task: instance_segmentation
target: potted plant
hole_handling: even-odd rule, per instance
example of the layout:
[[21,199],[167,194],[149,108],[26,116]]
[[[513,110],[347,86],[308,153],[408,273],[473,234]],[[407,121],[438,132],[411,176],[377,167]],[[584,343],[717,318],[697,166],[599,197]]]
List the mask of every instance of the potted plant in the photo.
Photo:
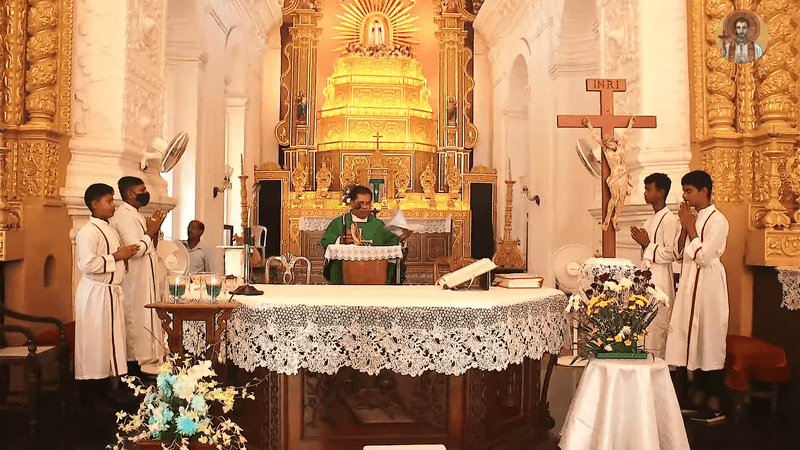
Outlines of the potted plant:
[[660,289],[652,284],[650,271],[636,270],[631,278],[615,279],[607,273],[596,276],[589,289],[584,292],[585,296],[574,294],[570,297],[566,311],[575,315],[584,345],[584,353],[575,358],[586,358],[590,356],[601,358],[646,358],[648,354],[643,351],[643,341],[649,330],[649,326],[655,317],[660,307],[669,301],[668,296]]

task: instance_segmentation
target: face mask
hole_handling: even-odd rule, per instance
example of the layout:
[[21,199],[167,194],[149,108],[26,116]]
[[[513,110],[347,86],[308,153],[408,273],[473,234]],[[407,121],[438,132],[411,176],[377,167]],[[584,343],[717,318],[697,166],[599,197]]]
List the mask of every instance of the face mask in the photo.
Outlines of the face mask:
[[136,200],[142,207],[147,206],[150,200],[150,193],[148,192],[144,192],[142,193],[138,193],[136,196]]

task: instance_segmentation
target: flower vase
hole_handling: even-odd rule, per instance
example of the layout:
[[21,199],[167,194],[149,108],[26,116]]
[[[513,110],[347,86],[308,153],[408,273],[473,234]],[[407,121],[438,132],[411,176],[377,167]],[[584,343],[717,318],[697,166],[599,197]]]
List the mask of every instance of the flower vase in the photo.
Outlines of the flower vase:
[[[135,444],[133,448],[137,450],[162,450],[162,443],[166,443],[168,448],[172,441],[150,440],[142,440]],[[212,450],[216,449],[216,446],[209,444],[203,444],[196,440],[190,440],[188,447],[191,450]],[[176,444],[180,444],[180,441],[176,441]]]

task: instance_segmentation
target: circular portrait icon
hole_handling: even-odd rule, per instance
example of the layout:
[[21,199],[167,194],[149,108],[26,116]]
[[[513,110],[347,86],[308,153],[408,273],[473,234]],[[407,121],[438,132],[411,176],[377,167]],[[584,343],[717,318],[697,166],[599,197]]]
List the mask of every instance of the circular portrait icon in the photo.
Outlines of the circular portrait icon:
[[734,10],[721,21],[717,30],[717,40],[719,44],[721,55],[726,59],[735,63],[747,63],[757,60],[764,54],[769,38],[767,26],[761,17],[749,10]]

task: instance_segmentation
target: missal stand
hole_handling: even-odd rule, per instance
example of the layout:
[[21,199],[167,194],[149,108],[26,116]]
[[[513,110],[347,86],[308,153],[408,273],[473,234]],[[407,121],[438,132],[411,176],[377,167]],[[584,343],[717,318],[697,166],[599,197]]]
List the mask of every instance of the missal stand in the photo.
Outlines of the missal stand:
[[[387,284],[388,263],[402,260],[402,249],[401,245],[387,246],[366,246],[331,244],[326,248],[325,258],[331,260],[340,260],[342,264],[342,274],[344,284],[353,285],[383,285]],[[396,283],[399,284],[400,272],[398,268],[395,272]]]

